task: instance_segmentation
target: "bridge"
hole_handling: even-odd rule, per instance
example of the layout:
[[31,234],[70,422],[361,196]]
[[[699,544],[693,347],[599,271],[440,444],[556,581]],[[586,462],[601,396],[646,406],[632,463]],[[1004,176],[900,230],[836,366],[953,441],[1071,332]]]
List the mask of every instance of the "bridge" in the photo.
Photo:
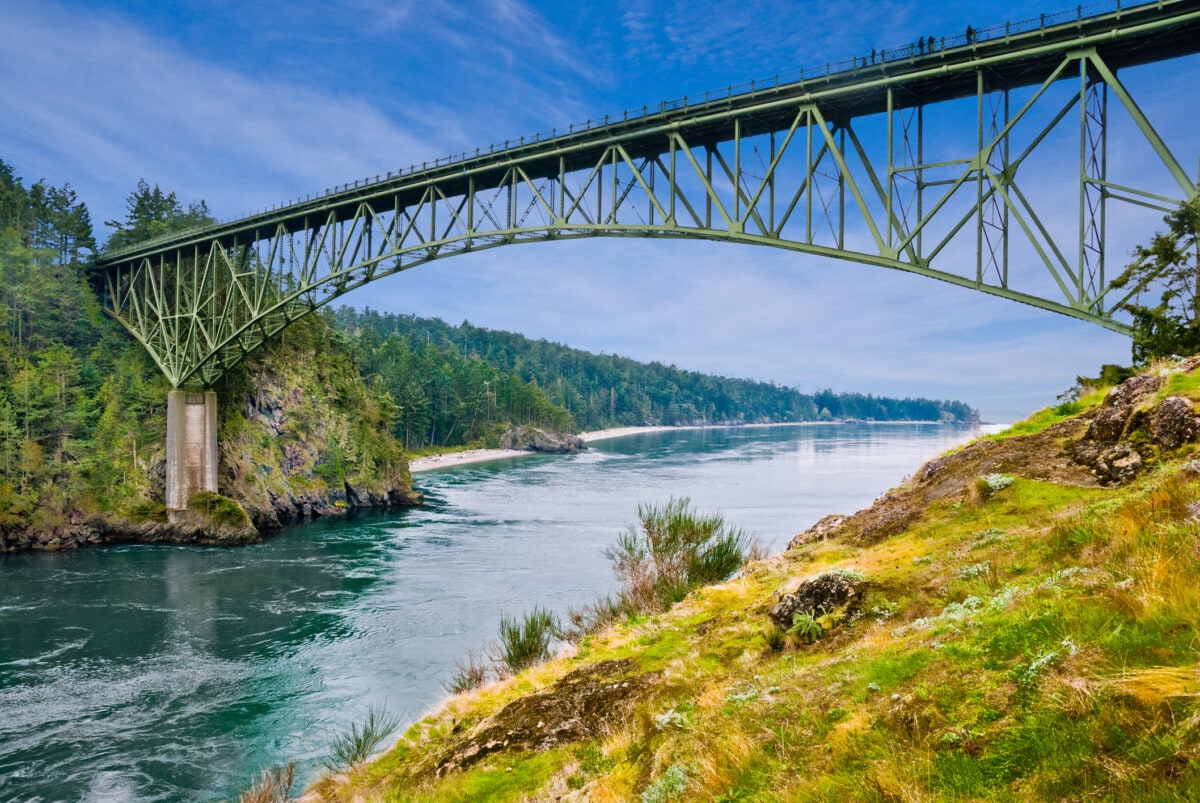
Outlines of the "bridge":
[[[105,308],[145,347],[174,388],[168,404],[167,507],[181,511],[197,489],[216,490],[216,401],[210,388],[230,367],[289,324],[354,289],[426,262],[504,245],[599,236],[684,238],[770,246],[919,274],[1129,333],[1121,309],[1145,287],[1114,288],[1113,252],[1108,222],[1117,206],[1169,212],[1197,194],[1196,181],[1157,131],[1119,75],[1125,69],[1200,52],[1200,0],[1111,1],[1105,4],[944,37],[924,37],[903,47],[857,54],[841,62],[585,121],[360,181],[204,229],[181,232],[104,254]],[[1125,140],[1110,149],[1110,129],[1119,124],[1129,129],[1154,168]]]

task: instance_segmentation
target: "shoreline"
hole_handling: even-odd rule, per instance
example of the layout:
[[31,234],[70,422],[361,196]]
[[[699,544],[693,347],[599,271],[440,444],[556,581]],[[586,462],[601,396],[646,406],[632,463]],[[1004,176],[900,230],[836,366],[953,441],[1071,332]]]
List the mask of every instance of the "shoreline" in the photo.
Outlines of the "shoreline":
[[[505,449],[473,449],[459,452],[453,452],[416,458],[409,461],[410,473],[415,474],[442,468],[462,466],[504,459],[539,454],[533,451]],[[579,433],[577,437],[588,443],[596,441],[644,433],[681,429],[686,427],[660,426],[647,426],[643,427],[625,427]]]
[[[619,427],[578,433],[577,437],[588,443],[654,432],[708,429],[759,428],[793,426],[812,426],[833,424],[848,425],[892,425],[939,424],[943,422],[927,421],[819,421],[671,426],[667,425]],[[410,474],[416,474],[451,467],[455,467],[539,454],[533,451],[505,449],[474,449],[420,457],[409,460]],[[955,426],[965,426],[965,424],[951,424]]]

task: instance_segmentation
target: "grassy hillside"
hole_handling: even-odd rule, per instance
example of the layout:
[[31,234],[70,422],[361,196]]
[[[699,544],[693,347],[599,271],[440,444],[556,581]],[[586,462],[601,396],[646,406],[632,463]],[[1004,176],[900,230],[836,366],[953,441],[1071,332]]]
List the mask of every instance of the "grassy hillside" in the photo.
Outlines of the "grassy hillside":
[[413,725],[386,755],[319,781],[308,793],[312,800],[1056,800],[1194,800],[1200,797],[1200,644],[1200,462],[1195,457],[1200,360],[1195,359],[1039,414],[999,436],[985,438],[922,467],[909,481],[854,516],[831,516],[796,538],[784,554],[747,565],[737,579],[698,590],[661,615],[631,617],[583,639],[572,652],[501,682],[456,696]]

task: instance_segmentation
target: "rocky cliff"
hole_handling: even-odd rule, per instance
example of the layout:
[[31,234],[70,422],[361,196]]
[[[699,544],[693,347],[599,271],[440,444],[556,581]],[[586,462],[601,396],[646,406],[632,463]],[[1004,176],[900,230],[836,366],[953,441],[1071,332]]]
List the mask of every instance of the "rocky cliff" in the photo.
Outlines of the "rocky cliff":
[[275,529],[284,523],[317,516],[338,515],[354,509],[410,506],[421,503],[421,496],[413,492],[406,458],[399,443],[390,434],[384,400],[372,394],[330,331],[313,327],[309,332],[278,345],[249,361],[245,375],[229,395],[229,403],[240,407],[222,421],[219,470],[222,492],[238,500],[261,531]]

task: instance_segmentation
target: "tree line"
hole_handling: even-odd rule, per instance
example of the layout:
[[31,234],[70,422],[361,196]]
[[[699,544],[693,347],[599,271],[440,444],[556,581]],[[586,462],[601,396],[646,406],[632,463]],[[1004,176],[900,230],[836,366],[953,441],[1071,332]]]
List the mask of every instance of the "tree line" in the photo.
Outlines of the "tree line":
[[[809,394],[774,383],[708,375],[655,362],[643,363],[615,355],[596,354],[517,334],[472,326],[468,321],[455,327],[440,320],[340,307],[330,317],[347,336],[366,375],[385,386],[399,408],[396,433],[412,448],[470,442],[470,435],[485,435],[496,422],[530,423],[583,430],[636,425],[676,425],[799,422],[842,419],[969,422],[977,420],[977,412],[964,402],[890,397],[822,390]],[[443,411],[460,410],[458,415],[443,417]]]

